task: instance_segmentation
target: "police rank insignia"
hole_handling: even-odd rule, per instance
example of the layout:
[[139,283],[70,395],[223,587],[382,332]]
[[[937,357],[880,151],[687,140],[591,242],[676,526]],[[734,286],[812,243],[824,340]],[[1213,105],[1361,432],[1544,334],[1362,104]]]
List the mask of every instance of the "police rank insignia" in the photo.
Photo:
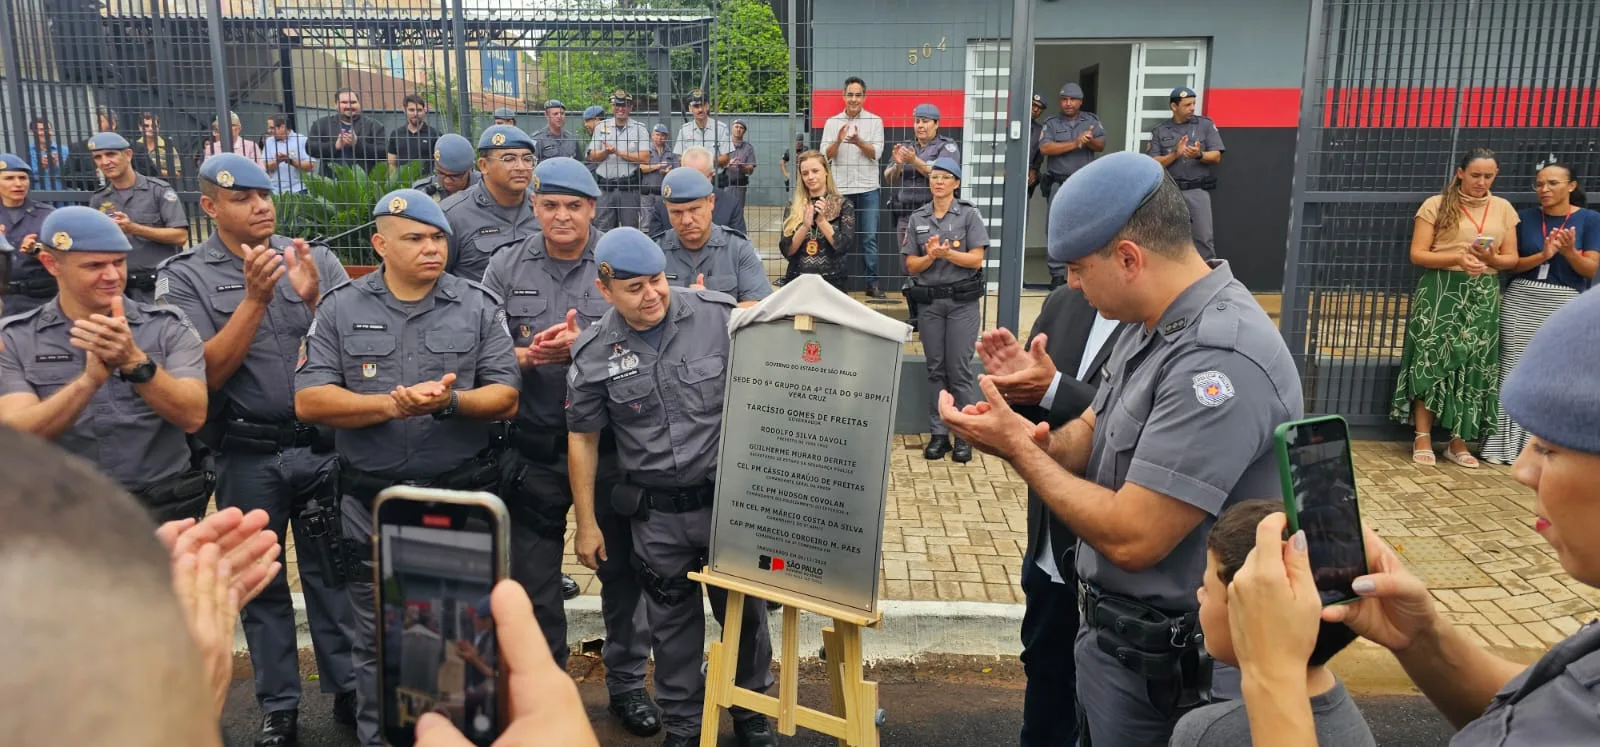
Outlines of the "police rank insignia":
[[433,159],[436,161],[441,160],[441,154],[440,150],[436,149],[433,153]]
[[532,336],[532,330],[530,326],[526,324],[521,324],[518,329],[518,338],[528,338]]
[[115,204],[111,201],[103,201],[100,210],[103,213],[108,215],[116,210]]
[[59,231],[52,237],[51,242],[53,248],[59,251],[69,251],[73,243],[71,236],[65,231]]
[[362,364],[362,373],[364,378],[375,378],[377,371],[377,364],[369,362]]
[[396,197],[392,198],[388,205],[389,213],[397,215],[403,213],[407,206],[406,200],[402,197]]
[[1235,390],[1227,376],[1219,371],[1211,370],[1196,375],[1191,379],[1198,402],[1206,407],[1217,407],[1234,396]]
[[662,188],[662,195],[664,199],[669,199],[671,195],[671,187],[663,184]]
[[218,185],[224,188],[231,188],[236,181],[230,171],[222,170],[216,174],[215,180]]
[[504,133],[495,133],[491,139],[491,144],[495,146],[503,145],[506,141],[506,137]]
[[534,192],[538,192],[540,188],[540,180],[536,175],[531,178],[531,187]]
[[614,270],[608,262],[600,262],[598,268],[598,272],[601,277],[608,279],[614,278]]

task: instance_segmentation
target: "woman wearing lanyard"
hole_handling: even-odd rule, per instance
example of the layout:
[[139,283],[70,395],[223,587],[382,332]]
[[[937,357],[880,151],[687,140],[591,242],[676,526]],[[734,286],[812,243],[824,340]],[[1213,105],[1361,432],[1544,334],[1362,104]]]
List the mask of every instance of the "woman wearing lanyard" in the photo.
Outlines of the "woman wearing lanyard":
[[961,167],[950,157],[940,157],[933,162],[927,178],[932,199],[909,214],[901,246],[906,271],[914,280],[904,291],[907,298],[919,305],[918,329],[925,356],[929,382],[930,438],[923,453],[926,460],[941,460],[948,453],[956,463],[970,462],[973,453],[970,445],[957,437],[953,445],[939,411],[940,391],[950,391],[957,409],[980,400],[971,362],[983,318],[979,304],[986,287],[982,275],[988,238],[985,223],[975,207],[953,197],[960,185]]
[[801,274],[818,274],[842,291],[845,276],[843,259],[854,249],[855,218],[851,204],[840,196],[824,155],[816,150],[799,153],[797,167],[799,182],[785,216],[779,249],[789,261],[784,283]]
[[[1557,309],[1589,288],[1600,262],[1600,213],[1586,209],[1586,197],[1569,166],[1553,157],[1539,165],[1534,184],[1540,207],[1521,210],[1517,233],[1519,254],[1505,258],[1493,257],[1489,264],[1513,275],[1502,300],[1500,331],[1502,381],[1516,367],[1531,337]],[[1484,460],[1497,464],[1511,464],[1529,440],[1526,431],[1501,410],[1494,432],[1481,450]]]
[[1411,262],[1424,269],[1411,302],[1401,367],[1391,405],[1391,418],[1414,427],[1413,459],[1417,464],[1433,465],[1432,428],[1437,423],[1452,435],[1444,456],[1461,467],[1476,468],[1479,464],[1464,442],[1481,438],[1495,426],[1497,415],[1500,292],[1494,269],[1484,258],[1513,259],[1518,255],[1515,229],[1520,219],[1509,202],[1489,193],[1498,170],[1493,150],[1473,149],[1461,161],[1451,181],[1440,194],[1427,199],[1416,213],[1410,251]]

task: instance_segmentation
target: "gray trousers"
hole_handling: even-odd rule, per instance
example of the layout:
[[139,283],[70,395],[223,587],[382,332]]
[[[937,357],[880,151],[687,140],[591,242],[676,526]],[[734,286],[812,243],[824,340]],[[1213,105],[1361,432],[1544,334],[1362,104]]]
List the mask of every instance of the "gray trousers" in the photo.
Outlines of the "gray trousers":
[[1189,210],[1193,240],[1202,257],[1209,260],[1216,258],[1210,192],[1202,189],[1188,189],[1181,192]]
[[[665,729],[670,734],[692,736],[700,734],[704,693],[705,619],[698,589],[679,604],[668,606],[647,593],[646,600],[656,661],[655,682],[657,699],[662,709]],[[646,520],[633,522],[634,549],[640,560],[664,578],[682,579],[691,570],[699,570],[704,561],[711,528],[712,510],[710,506],[687,513],[650,512]],[[770,667],[772,656],[765,603],[750,598],[744,606],[735,681],[738,686],[763,693],[773,682]],[[709,593],[713,614],[719,625],[723,624],[727,595],[724,589],[710,588]],[[750,712],[735,708],[734,719],[751,718]]]
[[636,187],[628,189],[602,188],[601,196],[597,202],[596,215],[594,222],[602,231],[608,231],[618,227],[629,227],[638,228],[640,223],[641,194]]
[[941,389],[950,391],[959,407],[974,403],[980,399],[972,364],[982,319],[978,301],[956,302],[948,298],[939,298],[918,309],[918,328],[923,346],[930,388],[929,411],[930,434],[947,435],[947,429],[938,412],[938,396]]
[[[1046,207],[1047,225],[1050,205],[1056,192],[1064,182],[1053,179],[1046,181],[1045,174],[1041,173],[1040,178],[1041,184],[1045,187],[1044,196]],[[1046,264],[1049,274],[1052,278],[1065,278],[1067,271],[1066,263],[1049,258],[1047,250]]]
[[384,741],[380,722],[381,698],[377,688],[376,633],[376,604],[371,545],[374,528],[373,514],[358,500],[346,494],[342,499],[341,509],[345,536],[362,546],[361,562],[352,569],[354,577],[345,584],[350,606],[349,627],[346,632],[352,643],[352,658],[356,676],[357,710],[357,738],[361,747],[383,747]]
[[[343,590],[329,588],[315,554],[307,551],[309,539],[299,537],[299,513],[309,500],[334,494],[328,482],[335,479],[336,458],[333,454],[319,455],[304,447],[273,454],[239,451],[219,454],[216,498],[219,508],[236,507],[245,512],[261,508],[269,514],[269,528],[276,532],[282,544],[293,526],[296,546],[300,548],[298,567],[322,692],[349,692],[357,687],[351,657],[351,639],[346,635],[350,620],[349,602]],[[297,710],[301,693],[295,618],[286,567],[258,597],[245,606],[241,615],[255,676],[256,697],[262,713]]]
[[725,189],[725,194],[730,197],[734,204],[730,210],[729,227],[748,235],[749,233],[745,214],[748,185],[744,186],[732,186]]
[[[1100,649],[1092,625],[1079,624],[1074,655],[1077,673],[1077,694],[1080,711],[1086,718],[1084,735],[1088,736],[1090,745],[1113,747],[1166,747],[1169,743],[1173,729],[1184,712],[1176,712],[1152,702],[1150,681],[1128,669]],[[1215,701],[1241,698],[1239,670],[1215,661],[1212,686]]]

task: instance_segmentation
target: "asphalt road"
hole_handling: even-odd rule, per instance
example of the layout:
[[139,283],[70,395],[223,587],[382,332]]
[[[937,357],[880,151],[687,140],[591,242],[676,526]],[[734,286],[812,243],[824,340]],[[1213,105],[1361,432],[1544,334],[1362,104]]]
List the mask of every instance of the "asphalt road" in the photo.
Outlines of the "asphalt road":
[[[880,702],[888,715],[879,740],[885,746],[947,747],[1015,744],[1020,722],[1023,683],[1014,661],[949,660],[915,665],[886,665],[869,673],[868,678],[880,683]],[[1358,696],[1357,700],[1380,745],[1419,747],[1446,744],[1452,731],[1421,696]],[[590,718],[603,745],[642,747],[659,744],[661,736],[642,740],[626,733],[606,711],[606,693],[599,673],[585,670],[584,659],[578,658],[572,668]],[[318,683],[310,680],[306,685],[300,720],[300,744],[306,747],[344,747],[356,745],[352,733],[331,720],[332,698],[317,691]],[[234,683],[224,716],[224,731],[229,745],[251,745],[259,721],[250,681],[240,680]],[[817,707],[825,705],[826,689],[810,670],[802,675],[801,703]],[[802,730],[793,738],[780,738],[781,744],[811,747],[834,747],[836,740]],[[720,745],[734,745],[731,723],[724,714]]]

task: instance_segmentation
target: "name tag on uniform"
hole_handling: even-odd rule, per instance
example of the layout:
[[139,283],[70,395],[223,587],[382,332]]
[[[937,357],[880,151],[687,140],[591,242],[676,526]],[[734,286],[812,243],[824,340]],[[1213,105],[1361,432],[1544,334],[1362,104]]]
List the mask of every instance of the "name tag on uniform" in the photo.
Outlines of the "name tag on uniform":
[[386,331],[388,325],[381,323],[356,323],[352,325],[353,330],[358,331]]
[[641,374],[642,370],[636,369],[627,370],[610,377],[609,381],[614,382],[621,381]]
[[480,229],[476,232],[479,235],[488,235],[499,234],[502,229],[498,227],[488,227]]
[[536,289],[512,289],[512,296],[540,296],[540,291]]
[[215,287],[215,292],[225,292],[237,290],[243,290],[246,286],[243,284],[227,284],[225,285],[220,285]]
[[669,281],[674,281],[678,279],[678,275],[673,273],[665,273],[665,279]]
[[917,225],[915,228],[916,232],[920,234],[924,234],[928,233],[931,229],[931,227],[926,225]]
[[61,362],[71,362],[74,358],[69,354],[41,354],[36,356],[36,362],[42,363]]

